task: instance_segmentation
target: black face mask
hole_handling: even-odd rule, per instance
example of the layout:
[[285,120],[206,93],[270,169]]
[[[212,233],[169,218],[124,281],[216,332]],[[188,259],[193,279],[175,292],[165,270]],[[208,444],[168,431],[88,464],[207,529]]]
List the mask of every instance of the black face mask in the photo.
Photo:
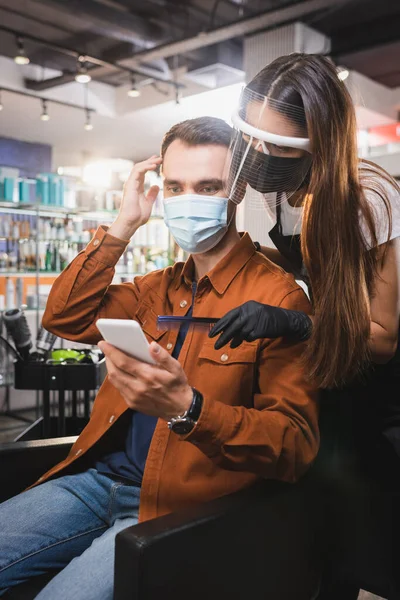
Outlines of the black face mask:
[[[286,158],[269,155],[257,150],[251,146],[248,151],[239,176],[241,180],[246,182],[255,190],[261,193],[282,192],[290,192],[300,188],[301,184],[307,179],[310,169],[311,157],[308,156],[292,158]],[[248,142],[240,140],[235,150],[241,157],[246,151]],[[236,174],[231,172],[232,181]]]

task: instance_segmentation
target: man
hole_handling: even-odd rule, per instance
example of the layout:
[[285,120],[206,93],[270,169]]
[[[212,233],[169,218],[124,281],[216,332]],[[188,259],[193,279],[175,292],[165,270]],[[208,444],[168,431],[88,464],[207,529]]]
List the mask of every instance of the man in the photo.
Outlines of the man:
[[[135,360],[102,341],[99,345],[107,357],[108,377],[97,396],[90,421],[74,445],[68,457],[40,479],[39,484],[0,506],[0,522],[4,523],[0,545],[0,591],[50,568],[63,568],[38,596],[38,600],[112,599],[113,584],[114,539],[117,532],[135,523],[245,488],[260,478],[276,478],[294,483],[304,472],[317,454],[318,442],[316,391],[304,376],[301,362],[302,344],[287,344],[281,339],[246,342],[238,347],[216,350],[205,330],[190,326],[184,320],[179,330],[158,331],[157,315],[166,315],[214,318],[249,299],[309,312],[308,300],[292,278],[259,254],[248,235],[239,236],[235,223],[235,206],[224,197],[222,175],[230,140],[230,127],[218,119],[202,118],[175,125],[164,137],[160,159],[154,156],[135,166],[126,185],[119,215],[108,231],[101,226],[85,250],[70,264],[53,286],[43,321],[45,328],[68,339],[95,344],[101,340],[95,323],[100,317],[138,320],[150,342],[155,366]],[[114,267],[137,228],[148,221],[158,189],[153,187],[144,195],[144,174],[163,162],[166,224],[184,249],[194,252],[186,262],[135,279],[134,283],[111,285]]]

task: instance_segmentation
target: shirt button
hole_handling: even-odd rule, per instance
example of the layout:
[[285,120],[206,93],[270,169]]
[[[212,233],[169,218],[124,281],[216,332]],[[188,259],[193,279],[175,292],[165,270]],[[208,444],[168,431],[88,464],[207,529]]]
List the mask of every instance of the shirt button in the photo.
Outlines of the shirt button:
[[98,246],[100,243],[101,242],[97,239],[96,238],[93,242],[94,247],[95,246]]
[[173,345],[172,343],[168,343],[166,347],[168,349],[166,350],[171,350],[173,346]]
[[115,417],[115,415],[112,415],[109,419],[109,423],[112,423],[114,421]]
[[80,449],[75,452],[75,456],[78,456],[82,451],[82,449]]
[[180,303],[180,307],[183,308],[185,308],[187,306],[187,302],[186,300],[182,300]]
[[224,354],[221,355],[221,361],[225,362],[227,361],[229,357],[228,355],[224,353]]

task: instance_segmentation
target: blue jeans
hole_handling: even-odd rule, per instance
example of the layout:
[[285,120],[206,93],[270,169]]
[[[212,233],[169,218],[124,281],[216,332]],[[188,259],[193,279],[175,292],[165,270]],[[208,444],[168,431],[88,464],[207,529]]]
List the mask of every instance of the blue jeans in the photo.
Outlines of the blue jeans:
[[63,477],[42,484],[0,504],[0,597],[8,589],[33,577],[55,569],[62,569],[37,596],[36,600],[113,600],[115,535],[120,531],[137,523],[140,495],[140,488],[123,484],[99,473],[94,468],[82,473]]

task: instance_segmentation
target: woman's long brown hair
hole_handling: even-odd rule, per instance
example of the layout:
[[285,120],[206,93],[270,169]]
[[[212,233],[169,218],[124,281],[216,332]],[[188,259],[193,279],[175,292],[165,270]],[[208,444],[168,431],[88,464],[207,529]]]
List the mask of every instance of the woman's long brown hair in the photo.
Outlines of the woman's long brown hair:
[[[329,59],[319,55],[293,54],[277,59],[260,72],[248,85],[250,89],[273,98],[304,108],[306,132],[312,143],[312,162],[310,182],[305,196],[301,240],[303,260],[309,276],[314,308],[314,327],[304,356],[311,376],[322,387],[328,388],[342,385],[360,375],[370,361],[370,299],[374,293],[374,281],[384,257],[379,253],[374,215],[365,194],[367,190],[378,195],[384,204],[388,218],[388,240],[391,232],[391,210],[385,181],[399,190],[395,181],[384,171],[372,163],[364,161],[361,166],[358,159],[355,110],[349,93],[337,76],[336,68]],[[370,234],[370,239],[366,240],[360,224],[361,214]]]

